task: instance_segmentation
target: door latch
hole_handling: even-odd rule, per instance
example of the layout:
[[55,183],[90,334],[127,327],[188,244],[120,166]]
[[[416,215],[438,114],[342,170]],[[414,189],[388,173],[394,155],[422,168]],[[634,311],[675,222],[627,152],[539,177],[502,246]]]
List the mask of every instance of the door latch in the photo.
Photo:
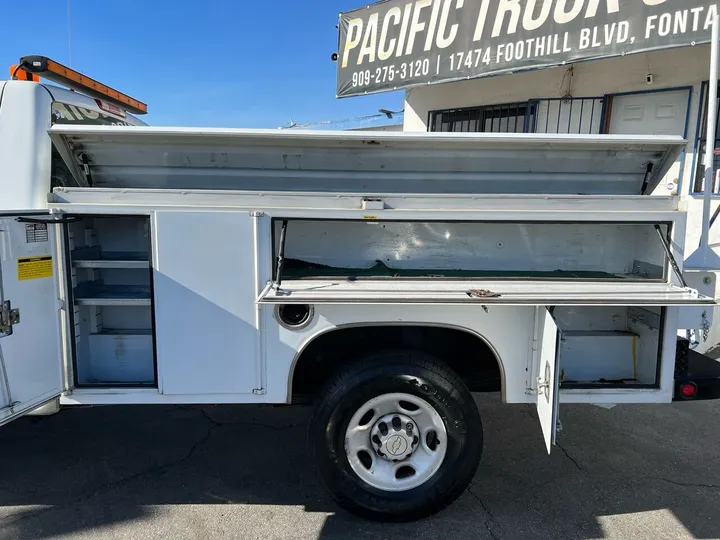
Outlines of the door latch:
[[20,323],[20,312],[18,308],[12,309],[11,304],[9,300],[4,302],[0,306],[0,337],[5,337],[11,335],[13,332],[13,325]]
[[550,402],[550,398],[551,390],[550,386],[551,380],[551,374],[550,365],[547,361],[545,367],[544,377],[537,377],[537,393],[539,396],[544,395],[548,403]]

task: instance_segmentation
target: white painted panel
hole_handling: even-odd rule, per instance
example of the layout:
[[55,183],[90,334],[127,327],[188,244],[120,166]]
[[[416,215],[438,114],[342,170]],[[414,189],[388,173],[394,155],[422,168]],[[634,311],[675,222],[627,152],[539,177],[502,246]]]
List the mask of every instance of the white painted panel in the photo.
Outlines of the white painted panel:
[[[13,334],[0,338],[0,356],[4,361],[9,392],[0,368],[0,424],[8,421],[42,403],[60,394],[62,383],[57,283],[56,279],[57,263],[54,252],[56,225],[48,225],[44,233],[27,235],[26,224],[17,222],[15,217],[0,217],[0,300],[11,301],[12,307],[20,309],[20,322],[13,327]],[[52,276],[19,279],[19,261],[23,259],[52,256]]]
[[3,157],[0,161],[0,209],[6,211],[14,209],[43,209],[47,207],[47,194],[50,190],[51,176],[51,144],[45,132],[51,125],[51,95],[43,85],[26,83],[21,81],[7,81],[2,90],[2,107],[0,107],[0,145]]
[[[678,326],[683,329],[692,329],[698,331],[701,336],[702,328],[712,325],[715,313],[713,308],[709,307],[703,308],[680,308]],[[712,297],[717,298],[717,272],[684,271],[683,275],[688,287],[695,289],[701,294]]]
[[[625,134],[684,135],[688,110],[688,90],[658,92],[617,96],[613,97],[609,130],[610,134]],[[655,194],[665,194],[676,190],[680,172],[680,156],[673,165],[655,190]]]
[[[622,107],[620,107],[618,112],[615,117],[620,119],[623,122],[624,126],[632,125],[633,122],[639,122],[643,120],[645,111],[645,107],[643,105],[631,104],[633,105],[627,104]],[[636,129],[640,129],[637,126]]]
[[[659,328],[653,328],[631,318],[628,321],[628,331],[632,333],[637,334],[638,338],[635,343],[636,347],[633,352],[635,364],[635,370],[638,383],[645,384],[654,384],[658,383],[657,378],[660,347],[660,332]],[[658,314],[658,318],[661,322],[663,317],[660,317],[660,310],[653,309]],[[674,366],[674,358],[670,361]]]
[[253,220],[247,213],[229,212],[157,212],[154,222],[154,278],[157,357],[161,392],[165,394],[237,394],[253,392],[258,360],[255,319],[255,273],[253,255]]
[[143,335],[123,334],[92,334],[87,337],[91,361],[88,366],[88,370],[78,374],[80,384],[115,383],[152,383],[154,379],[154,371],[152,334],[148,333]]
[[548,454],[555,443],[558,408],[559,361],[558,354],[558,329],[549,311],[543,306],[538,306],[536,313],[537,320],[536,325],[535,344],[537,372],[537,410]]
[[681,137],[617,136],[551,134],[479,133],[406,134],[398,132],[334,132],[320,131],[215,129],[128,127],[113,131],[99,126],[53,126],[51,133],[69,167],[77,169],[76,153],[85,151],[94,158],[90,164],[94,186],[105,188],[143,188],[366,193],[495,193],[638,194],[644,175],[642,164],[649,161],[656,164],[659,177],[667,165],[686,145]]
[[314,318],[308,326],[300,330],[287,329],[277,324],[269,325],[266,333],[267,355],[271,361],[267,373],[276,373],[274,377],[269,376],[268,396],[285,396],[288,389],[288,379],[284,375],[293,368],[296,351],[301,351],[318,335],[343,327],[361,325],[410,325],[454,327],[465,330],[485,339],[500,359],[504,385],[503,400],[510,403],[533,403],[535,398],[525,391],[531,385],[535,389],[535,379],[528,367],[532,360],[535,308],[523,306],[487,306],[487,312],[477,305],[433,306],[400,305],[382,306],[354,304],[350,305],[316,305]]
[[[562,381],[587,382],[630,380],[636,379],[638,342],[638,336],[628,332],[575,331],[564,332],[561,344],[561,360],[560,364]],[[655,360],[657,360],[657,340],[655,346]]]
[[613,98],[609,130],[611,134],[638,134],[671,135],[684,136],[688,103],[688,91],[682,90],[680,91],[658,92],[617,96]]
[[558,306],[553,310],[553,315],[558,326],[563,332],[584,331],[608,332],[609,331],[624,331],[627,327],[627,308],[623,306],[600,307],[572,306]]

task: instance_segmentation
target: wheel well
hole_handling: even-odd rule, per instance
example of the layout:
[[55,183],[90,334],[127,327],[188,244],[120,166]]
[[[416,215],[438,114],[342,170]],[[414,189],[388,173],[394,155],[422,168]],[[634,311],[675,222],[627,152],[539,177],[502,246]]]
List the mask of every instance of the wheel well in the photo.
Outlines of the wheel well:
[[502,374],[500,362],[495,353],[485,340],[476,334],[457,328],[409,325],[393,325],[389,326],[369,326],[341,328],[320,335],[305,347],[296,361],[292,375],[292,403],[309,402],[325,382],[341,367],[354,360],[357,356],[374,350],[400,347],[423,351],[447,363],[461,378],[472,392],[498,391],[502,389]]

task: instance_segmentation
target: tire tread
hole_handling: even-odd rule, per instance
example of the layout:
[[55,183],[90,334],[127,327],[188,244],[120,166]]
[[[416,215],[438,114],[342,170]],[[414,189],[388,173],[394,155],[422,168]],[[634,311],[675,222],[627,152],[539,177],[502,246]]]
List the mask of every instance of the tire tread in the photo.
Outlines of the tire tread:
[[389,521],[408,521],[422,518],[435,513],[450,505],[466,489],[475,473],[479,463],[482,444],[482,428],[480,416],[471,394],[459,376],[443,362],[421,351],[392,349],[380,350],[361,356],[338,371],[321,389],[318,402],[311,415],[308,433],[308,445],[311,458],[318,468],[323,456],[318,455],[318,449],[314,441],[321,436],[325,429],[321,419],[328,417],[346,393],[364,382],[370,374],[377,376],[388,375],[395,375],[408,369],[412,372],[419,369],[433,374],[436,383],[456,401],[461,408],[468,411],[470,417],[465,420],[467,424],[477,424],[470,427],[470,438],[473,439],[472,428],[476,428],[475,438],[479,445],[468,459],[473,461],[467,464],[463,463],[461,468],[469,468],[462,477],[456,479],[451,489],[443,493],[439,492],[439,487],[435,486],[425,497],[426,503],[419,508],[395,512],[391,509],[384,511],[379,511],[362,506],[337,487],[329,484],[321,473],[320,478],[340,506],[367,519]]

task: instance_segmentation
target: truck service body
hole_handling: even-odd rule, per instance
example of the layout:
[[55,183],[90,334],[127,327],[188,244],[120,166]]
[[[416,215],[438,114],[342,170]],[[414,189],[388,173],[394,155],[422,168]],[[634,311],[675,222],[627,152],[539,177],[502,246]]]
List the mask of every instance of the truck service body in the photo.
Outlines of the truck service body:
[[714,398],[718,377],[694,378],[683,329],[702,329],[711,323],[716,274],[704,271],[682,272],[686,212],[680,198],[642,195],[660,180],[686,143],[679,137],[317,132],[147,127],[130,114],[79,93],[29,81],[7,81],[0,86],[0,301],[4,307],[0,324],[0,424],[51,405],[258,403],[315,403],[309,442],[321,478],[342,507],[372,519],[411,519],[427,515],[451,503],[472,480],[482,452],[482,427],[471,391],[500,391],[504,402],[534,404],[548,452],[555,441],[560,403],[667,403],[676,398]]

